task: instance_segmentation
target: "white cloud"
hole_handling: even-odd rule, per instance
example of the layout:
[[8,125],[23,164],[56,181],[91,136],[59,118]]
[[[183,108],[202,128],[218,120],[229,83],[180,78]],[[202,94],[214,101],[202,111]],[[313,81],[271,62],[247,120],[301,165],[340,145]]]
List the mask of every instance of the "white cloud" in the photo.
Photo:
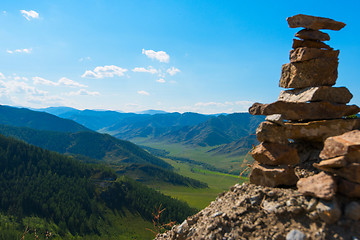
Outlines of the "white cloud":
[[0,72],[0,80],[6,79],[5,78],[4,74]]
[[5,51],[10,54],[17,53],[26,53],[28,54],[32,52],[32,48],[26,48],[22,49],[8,50]]
[[20,11],[25,18],[29,21],[32,19],[38,19],[39,17],[39,13],[35,12],[37,11],[32,10],[28,11],[24,10],[20,10]]
[[51,81],[40,77],[33,77],[33,83],[37,85],[57,86],[63,85],[73,87],[87,87],[87,86],[74,81],[65,77],[63,77],[56,82]]
[[86,95],[91,96],[95,96],[100,95],[100,93],[95,91],[96,92],[92,92],[85,90],[87,89],[81,89],[75,92],[70,92],[65,95],[72,96],[77,96],[82,95],[82,96]]
[[120,77],[125,75],[123,74],[129,70],[113,65],[109,65],[111,66],[100,66],[96,67],[93,71],[88,70],[80,77],[85,78],[94,78],[99,79],[107,77],[111,77],[118,76]]
[[156,81],[156,82],[163,83],[167,82],[164,80],[166,79],[161,78],[157,80]]
[[168,63],[170,58],[170,57],[167,53],[163,51],[159,51],[157,52],[153,50],[148,50],[142,49],[142,54],[144,54],[148,57],[152,59],[155,59],[159,61],[160,62]]
[[65,77],[62,77],[60,80],[59,78],[58,85],[62,84],[67,86],[76,87],[87,87],[87,86],[74,81]]
[[32,79],[34,84],[39,85],[55,86],[59,85],[58,84],[58,83],[52,81],[39,77],[33,77]]
[[182,72],[180,70],[174,67],[170,67],[172,68],[167,69],[167,73],[171,75],[172,76],[179,72]]
[[149,96],[150,94],[147,92],[143,90],[141,90],[137,92],[138,94],[143,95]]
[[131,70],[134,72],[141,72],[154,74],[158,73],[158,70],[154,68],[151,66],[150,66],[146,69],[142,67],[136,67],[133,69]]

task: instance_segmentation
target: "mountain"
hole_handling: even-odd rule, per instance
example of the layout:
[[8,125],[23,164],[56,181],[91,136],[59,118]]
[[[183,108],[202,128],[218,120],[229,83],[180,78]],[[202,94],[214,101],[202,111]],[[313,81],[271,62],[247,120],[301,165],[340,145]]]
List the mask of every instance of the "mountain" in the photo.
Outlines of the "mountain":
[[56,131],[63,132],[72,132],[87,131],[91,131],[91,130],[71,120],[63,119],[48,113],[42,112],[33,111],[25,108],[19,108],[2,105],[0,105],[0,124],[22,127],[27,127],[35,129],[44,130]]
[[16,127],[4,125],[0,125],[0,133],[6,136],[11,136],[22,140],[28,143],[50,150],[65,154],[82,155],[90,158],[112,163],[117,163],[128,164],[132,163],[145,164],[149,164],[172,170],[172,166],[159,158],[155,157],[133,143],[115,138],[107,134],[102,134],[95,132],[80,132],[72,133],[49,131],[39,130],[22,127]]
[[92,130],[96,131],[114,124],[122,119],[136,115],[135,113],[121,113],[116,111],[98,110],[78,110],[73,108],[63,107],[53,107],[51,108],[39,109],[36,111],[41,111],[53,114],[59,117],[72,120]]
[[101,131],[108,133],[117,137],[121,139],[131,139],[137,137],[145,137],[156,138],[170,131],[176,130],[186,126],[194,126],[198,124],[206,121],[209,119],[214,118],[214,116],[188,112],[183,114],[177,113],[158,114],[152,115],[140,114],[125,118],[110,127],[105,128]]
[[175,143],[179,143],[198,146],[213,146],[230,143],[244,137],[254,134],[256,129],[260,122],[264,120],[264,116],[254,116],[247,113],[233,113],[235,114],[221,115],[217,117],[211,117],[204,115],[201,116],[208,117],[208,120],[195,125],[171,126],[173,127],[162,128],[153,124],[141,128],[141,125],[135,126],[132,124],[127,125],[115,131],[116,125],[107,129],[114,130],[110,133],[119,138],[130,139],[136,137],[149,137],[155,140],[165,141]]
[[214,155],[227,155],[228,157],[237,156],[242,156],[247,154],[249,150],[250,149],[255,145],[259,144],[258,140],[256,139],[256,135],[254,134],[255,135],[250,135],[245,137],[241,137],[240,139],[230,143],[219,146],[208,151],[208,152],[213,154]]
[[[0,235],[3,239],[18,239],[23,234],[36,232],[44,235],[41,239],[45,239],[45,234],[50,231],[53,237],[57,239],[81,239],[115,239],[130,234],[129,230],[120,228],[130,219],[122,217],[126,212],[138,220],[137,227],[142,226],[147,222],[149,227],[153,216],[154,209],[162,207],[166,209],[162,215],[161,223],[172,221],[182,222],[188,216],[194,213],[194,210],[184,203],[166,196],[124,177],[118,178],[111,170],[99,165],[91,165],[82,163],[77,160],[27,144],[21,141],[0,135],[0,212],[1,216]],[[151,239],[139,236],[134,232],[128,238]]]

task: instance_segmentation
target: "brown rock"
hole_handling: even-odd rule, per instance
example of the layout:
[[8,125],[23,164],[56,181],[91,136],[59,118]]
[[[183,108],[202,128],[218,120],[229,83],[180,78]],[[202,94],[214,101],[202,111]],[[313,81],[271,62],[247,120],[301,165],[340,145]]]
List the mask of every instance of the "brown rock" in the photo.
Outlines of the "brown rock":
[[330,58],[337,59],[339,54],[339,50],[329,50],[314,48],[302,47],[300,47],[290,51],[290,61],[293,62],[298,62],[305,61],[313,59],[322,58]]
[[347,155],[350,152],[355,151],[357,152],[357,154],[360,149],[360,132],[359,130],[355,130],[353,131],[347,132],[339,136],[329,137],[331,138],[326,139],[324,143],[324,147],[320,154],[320,158],[325,159],[333,158],[339,156]]
[[273,103],[269,104],[254,103],[249,109],[249,113],[253,115],[264,115],[281,114],[284,119],[289,120],[306,120],[329,119],[333,119],[340,118],[344,116],[354,115],[360,111],[359,107],[355,105],[335,104],[328,102],[321,102],[299,103],[278,101]]
[[306,40],[324,41],[326,41],[330,40],[330,36],[326,33],[317,30],[307,29],[303,29],[296,33],[295,36],[301,39]]
[[346,24],[342,22],[336,21],[332,19],[320,17],[318,17],[307,15],[299,14],[294,16],[286,18],[290,28],[293,28],[302,27],[315,30],[324,29],[335,30],[339,30],[343,28]]
[[320,173],[306,178],[301,178],[297,183],[298,191],[299,191],[306,196],[311,196],[320,198],[328,200],[332,199],[335,195],[336,189],[336,184],[332,176],[329,175],[323,172]]
[[299,157],[296,149],[286,144],[271,143],[267,142],[269,143],[262,143],[259,145],[253,150],[251,152],[252,157],[258,162],[262,164],[271,165],[294,165],[298,163],[299,161]]
[[328,120],[314,121],[303,123],[286,123],[282,126],[269,122],[262,122],[259,126],[256,131],[257,138],[259,142],[268,142],[283,143],[287,143],[289,138],[290,139],[301,141],[322,142],[327,138],[333,136],[339,135],[352,130],[360,128],[360,119],[336,119],[334,120]]
[[335,87],[323,86],[319,87],[312,87],[300,89],[289,90],[281,91],[277,101],[294,102],[308,102],[327,101],[332,103],[345,104],[349,102],[353,96],[350,92],[346,87]]
[[340,178],[338,181],[338,192],[339,192],[349,197],[351,197],[360,198],[360,184],[354,183],[345,179]]
[[297,62],[285,64],[282,66],[282,70],[281,77],[279,82],[279,86],[285,88],[301,88],[321,86],[331,86],[336,83],[338,62],[336,58],[320,58],[318,59],[314,59],[302,62]]
[[322,170],[325,171],[333,173],[346,179],[352,182],[359,183],[360,183],[360,163],[353,163],[341,168],[339,168],[337,169],[325,166],[316,165],[314,164],[317,168]]
[[312,48],[323,49],[327,49],[332,50],[332,48],[328,45],[322,42],[315,41],[309,40],[303,40],[293,39],[293,43],[292,48],[295,49],[302,47]]
[[252,170],[249,177],[250,183],[252,183],[258,185],[273,187],[284,185],[288,186],[292,186],[296,184],[298,178],[295,174],[294,168],[286,166],[279,166],[275,167],[271,166],[261,165],[259,163],[255,162],[252,168]]
[[345,156],[339,156],[341,157],[336,157],[331,159],[325,160],[322,161],[318,163],[313,163],[314,167],[321,169],[326,168],[339,168],[343,167],[347,165],[347,162]]

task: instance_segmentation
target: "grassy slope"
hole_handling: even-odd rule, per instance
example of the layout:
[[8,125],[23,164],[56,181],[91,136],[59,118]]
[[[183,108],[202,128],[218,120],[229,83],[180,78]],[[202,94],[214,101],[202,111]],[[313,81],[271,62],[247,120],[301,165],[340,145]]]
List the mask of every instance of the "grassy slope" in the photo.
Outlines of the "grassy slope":
[[146,138],[137,138],[130,140],[137,144],[152,147],[152,148],[165,150],[171,153],[168,155],[187,158],[201,162],[207,163],[219,168],[228,170],[229,173],[237,173],[242,171],[247,163],[251,163],[253,160],[250,155],[236,156],[227,157],[226,155],[216,155],[207,152],[215,147],[197,147],[185,145],[178,143],[172,143],[162,142],[150,141]]

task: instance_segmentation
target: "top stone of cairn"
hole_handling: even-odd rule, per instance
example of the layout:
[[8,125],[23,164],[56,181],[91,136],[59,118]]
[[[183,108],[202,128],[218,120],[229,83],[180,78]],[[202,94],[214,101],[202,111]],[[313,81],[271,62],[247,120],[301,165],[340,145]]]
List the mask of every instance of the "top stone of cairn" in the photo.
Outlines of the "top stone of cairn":
[[335,30],[339,30],[343,28],[346,24],[345,23],[336,21],[328,18],[318,17],[307,15],[300,14],[287,18],[288,23],[290,28],[294,28],[301,27],[314,30],[324,29]]

